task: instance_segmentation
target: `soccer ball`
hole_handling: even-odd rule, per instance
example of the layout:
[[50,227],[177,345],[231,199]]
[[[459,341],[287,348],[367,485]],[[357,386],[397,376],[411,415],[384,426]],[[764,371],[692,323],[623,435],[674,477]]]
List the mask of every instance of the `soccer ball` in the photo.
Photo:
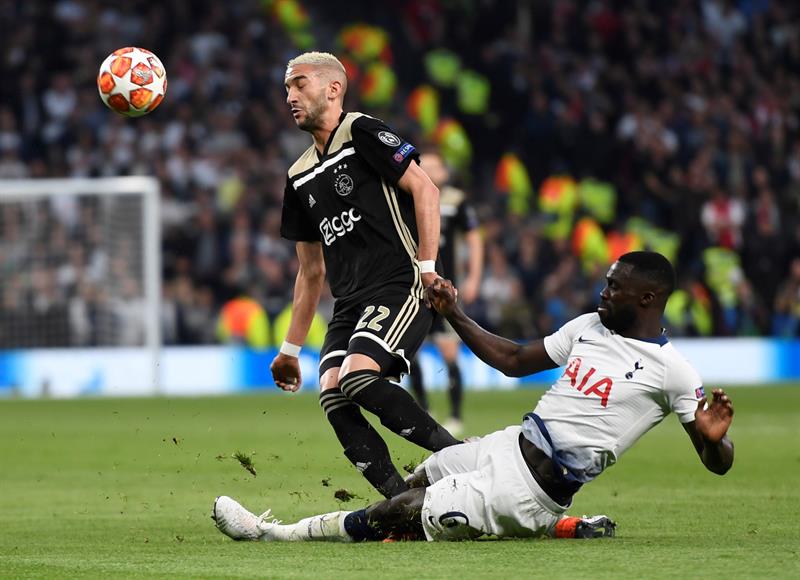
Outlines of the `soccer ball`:
[[138,117],[153,111],[163,100],[167,87],[167,80],[164,66],[155,54],[145,49],[134,47],[125,47],[114,51],[101,64],[97,79],[98,90],[102,101],[111,109],[119,114],[131,117]]

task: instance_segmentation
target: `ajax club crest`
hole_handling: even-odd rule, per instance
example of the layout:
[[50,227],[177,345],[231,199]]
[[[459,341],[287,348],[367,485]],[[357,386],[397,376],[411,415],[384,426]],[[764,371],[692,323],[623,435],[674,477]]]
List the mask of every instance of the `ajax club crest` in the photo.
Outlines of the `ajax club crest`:
[[353,191],[354,183],[352,178],[346,173],[343,170],[347,168],[347,164],[341,164],[334,169],[335,178],[334,179],[334,188],[338,195],[343,197],[348,195]]

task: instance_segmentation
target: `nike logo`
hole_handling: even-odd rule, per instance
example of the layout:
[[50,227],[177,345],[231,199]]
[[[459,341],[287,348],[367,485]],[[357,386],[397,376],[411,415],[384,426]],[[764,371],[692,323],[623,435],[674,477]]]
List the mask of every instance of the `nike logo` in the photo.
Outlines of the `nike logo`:
[[581,334],[578,340],[579,343],[592,343],[596,341],[584,339]]

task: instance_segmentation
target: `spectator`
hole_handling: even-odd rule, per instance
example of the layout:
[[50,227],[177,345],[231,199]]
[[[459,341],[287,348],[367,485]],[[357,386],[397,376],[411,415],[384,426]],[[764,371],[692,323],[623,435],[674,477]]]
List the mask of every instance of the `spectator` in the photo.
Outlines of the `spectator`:
[[[552,175],[569,175],[578,185],[585,176],[607,181],[617,194],[611,227],[622,232],[630,217],[644,218],[652,227],[679,234],[679,269],[686,274],[687,304],[724,304],[725,313],[709,333],[770,332],[796,334],[793,258],[800,253],[800,39],[800,7],[790,2],[741,3],[730,0],[688,0],[684,2],[595,2],[583,9],[576,2],[442,2],[418,0],[386,7],[378,22],[388,29],[399,88],[392,108],[373,112],[420,143],[425,140],[403,109],[402,95],[429,80],[420,62],[432,48],[448,48],[458,55],[462,70],[473,70],[493,81],[486,115],[462,115],[457,106],[457,90],[439,86],[441,117],[455,117],[466,127],[476,152],[467,171],[479,210],[493,218],[485,221],[495,267],[484,282],[484,297],[471,306],[470,315],[523,337],[547,332],[581,308],[600,272],[581,273],[563,240],[546,238],[547,225],[535,209],[525,216],[509,215],[492,187],[495,164],[505,151],[515,151],[525,164],[535,192]],[[0,30],[4,37],[0,75],[17,81],[0,87],[0,178],[153,174],[162,181],[165,337],[182,344],[216,340],[200,326],[237,289],[247,290],[274,317],[290,302],[296,259],[277,233],[285,165],[309,145],[304,135],[294,129],[278,84],[291,42],[259,0],[231,3],[166,1],[150,7],[86,0],[61,0],[50,3],[6,3]],[[108,344],[135,339],[115,337],[113,317],[143,296],[119,275],[118,257],[100,225],[107,216],[100,204],[63,199],[53,204],[0,202],[0,294],[23,315],[2,311],[24,335],[16,344],[36,345],[30,323],[37,311],[59,314],[47,344]],[[170,91],[158,110],[147,117],[130,121],[105,110],[93,87],[97,66],[110,51],[128,43],[153,49],[167,65]],[[732,249],[742,264],[742,277],[724,291],[710,287],[708,299],[699,300],[704,253],[711,246]],[[321,49],[332,48],[331,36],[352,18],[318,0],[302,0]],[[348,92],[350,109],[366,110],[355,89]],[[358,2],[364,19],[377,14],[373,4]],[[523,302],[534,314],[508,314]],[[565,215],[574,221],[578,206]]]
[[731,198],[720,186],[714,185],[712,197],[702,206],[702,222],[710,241],[715,245],[730,249],[740,249],[742,242],[742,234],[741,230],[745,219],[745,208],[740,199]]
[[800,258],[795,258],[791,262],[789,278],[783,282],[779,288],[776,296],[775,313],[773,320],[773,335],[787,338],[794,337],[800,337]]

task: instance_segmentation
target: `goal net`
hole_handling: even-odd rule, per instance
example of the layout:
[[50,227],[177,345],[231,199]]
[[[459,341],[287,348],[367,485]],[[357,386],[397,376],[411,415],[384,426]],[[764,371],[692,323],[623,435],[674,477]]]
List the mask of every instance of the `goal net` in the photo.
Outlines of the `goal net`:
[[150,177],[0,180],[0,350],[19,349],[97,347],[138,347],[148,352],[148,369],[142,369],[142,381],[158,389],[158,361],[160,346],[160,237],[158,180]]

